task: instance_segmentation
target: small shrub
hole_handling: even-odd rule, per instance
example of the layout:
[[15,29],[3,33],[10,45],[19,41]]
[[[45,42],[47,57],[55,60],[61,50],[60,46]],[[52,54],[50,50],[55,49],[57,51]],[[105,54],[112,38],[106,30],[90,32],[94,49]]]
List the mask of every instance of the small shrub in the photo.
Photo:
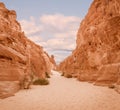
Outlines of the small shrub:
[[34,85],[48,85],[49,83],[50,82],[46,79],[38,79],[34,81],[33,84]]
[[49,78],[50,78],[50,76],[46,71],[45,73],[46,77]]
[[65,77],[68,78],[72,78],[72,75],[68,74],[67,73]]
[[115,85],[109,85],[108,87],[112,89],[116,88],[115,87]]

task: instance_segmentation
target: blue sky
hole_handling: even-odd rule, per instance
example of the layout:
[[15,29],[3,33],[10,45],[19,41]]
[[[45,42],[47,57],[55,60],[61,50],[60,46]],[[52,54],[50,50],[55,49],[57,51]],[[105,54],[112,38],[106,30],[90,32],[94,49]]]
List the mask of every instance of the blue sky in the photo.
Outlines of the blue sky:
[[21,24],[23,30],[28,38],[32,40],[38,44],[44,47],[47,52],[51,55],[52,54],[54,54],[57,62],[59,62],[63,60],[66,56],[68,56],[75,47],[76,35],[81,21],[87,13],[89,7],[93,0],[1,0],[2,3],[3,1],[8,9],[15,10],[17,13],[17,19]]

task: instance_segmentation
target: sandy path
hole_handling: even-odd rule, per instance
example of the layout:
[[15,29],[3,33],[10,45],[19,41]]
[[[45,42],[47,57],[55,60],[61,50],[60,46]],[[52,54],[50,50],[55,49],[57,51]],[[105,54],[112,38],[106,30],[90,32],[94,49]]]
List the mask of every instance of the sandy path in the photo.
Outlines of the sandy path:
[[32,89],[28,90],[22,90],[15,95],[15,96],[0,100],[0,110],[120,110],[120,94],[117,94],[114,90],[103,87],[94,86],[91,84],[80,82],[75,79],[69,79],[62,77],[56,72],[54,72],[52,76],[52,78],[50,78],[50,85],[46,86],[32,86]]

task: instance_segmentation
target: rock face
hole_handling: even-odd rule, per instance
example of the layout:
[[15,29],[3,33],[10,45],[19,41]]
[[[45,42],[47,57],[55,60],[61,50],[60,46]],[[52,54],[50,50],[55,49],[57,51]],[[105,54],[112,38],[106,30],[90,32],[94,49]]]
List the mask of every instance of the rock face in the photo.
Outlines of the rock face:
[[45,78],[46,76],[45,72],[49,73],[51,72],[52,64],[48,55],[46,52],[44,52],[43,48],[37,45],[25,37],[24,32],[21,31],[21,27],[19,23],[16,20],[16,12],[12,10],[8,10],[3,3],[0,2],[0,98],[3,98],[8,96],[20,89],[20,86],[24,80],[25,76],[26,77],[31,81],[31,78],[35,76],[42,78]]
[[94,0],[86,16],[82,22],[78,31],[76,44],[77,43],[76,49],[73,51],[72,55],[67,58],[59,65],[59,69],[64,72],[65,76],[67,74],[71,74],[76,77],[81,81],[86,81],[93,82],[98,85],[103,85],[120,84],[120,0]]

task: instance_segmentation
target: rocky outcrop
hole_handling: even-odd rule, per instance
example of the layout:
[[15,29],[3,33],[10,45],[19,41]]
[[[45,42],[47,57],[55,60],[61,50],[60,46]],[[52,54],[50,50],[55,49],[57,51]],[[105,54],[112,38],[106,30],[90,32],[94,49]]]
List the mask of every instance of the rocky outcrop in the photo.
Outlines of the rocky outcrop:
[[97,85],[105,85],[118,84],[119,86],[120,78],[120,1],[118,0],[94,0],[87,14],[84,19],[81,23],[79,30],[78,29],[77,39],[76,43],[77,43],[76,49],[73,51],[72,55],[67,58],[59,65],[59,69],[65,73],[63,74],[71,74],[76,77],[81,81],[87,81],[95,83]]
[[52,69],[55,70],[56,70],[56,67],[57,65],[55,61],[54,55],[51,55],[50,60],[52,63]]
[[26,37],[24,33],[24,32],[21,31],[21,27],[19,23],[16,20],[16,12],[12,10],[8,10],[3,3],[0,3],[0,97],[6,97],[12,94],[21,88],[19,87],[22,86],[23,86],[23,82],[26,77],[27,79],[27,80],[31,82],[31,80],[34,76],[36,77],[45,78],[46,76],[45,72],[49,73],[51,72],[52,64],[48,55],[46,52],[44,52],[43,48],[37,45],[28,39]]

